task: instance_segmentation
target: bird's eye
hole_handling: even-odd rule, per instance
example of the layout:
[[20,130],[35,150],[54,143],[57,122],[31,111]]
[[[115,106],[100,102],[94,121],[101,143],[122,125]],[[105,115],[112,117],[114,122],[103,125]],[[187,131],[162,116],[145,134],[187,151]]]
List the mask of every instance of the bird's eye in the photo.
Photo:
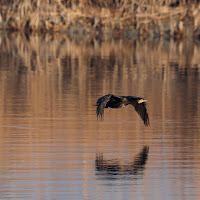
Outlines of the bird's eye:
[[143,99],[142,99],[138,100],[139,105],[141,103],[143,103]]

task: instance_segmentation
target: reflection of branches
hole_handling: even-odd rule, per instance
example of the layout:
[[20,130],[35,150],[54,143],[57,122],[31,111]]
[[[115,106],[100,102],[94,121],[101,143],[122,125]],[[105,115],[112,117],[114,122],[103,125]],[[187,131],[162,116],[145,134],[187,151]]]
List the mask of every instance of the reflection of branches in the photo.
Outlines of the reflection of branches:
[[112,175],[134,175],[143,174],[144,168],[145,170],[145,165],[147,161],[148,158],[149,148],[148,146],[144,146],[142,150],[136,156],[132,162],[128,165],[121,165],[118,159],[105,160],[103,157],[103,153],[98,153],[96,156],[96,170],[103,173],[101,174],[107,176]]

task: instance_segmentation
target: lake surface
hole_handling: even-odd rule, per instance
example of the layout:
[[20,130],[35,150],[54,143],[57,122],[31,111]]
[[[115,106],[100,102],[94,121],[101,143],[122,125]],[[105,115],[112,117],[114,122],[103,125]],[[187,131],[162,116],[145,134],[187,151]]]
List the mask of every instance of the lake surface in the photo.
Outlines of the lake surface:
[[[0,199],[110,199],[181,200],[200,199],[200,45],[193,43],[156,40],[152,41],[145,41],[119,40],[111,39],[106,41],[77,38],[73,39],[57,35],[33,36],[14,35],[1,35],[0,40],[0,181]],[[124,95],[141,96],[148,100],[147,107],[150,119],[150,126],[146,128],[132,106],[121,109],[105,109],[104,121],[97,121],[95,104],[98,98],[109,93],[117,95]]]

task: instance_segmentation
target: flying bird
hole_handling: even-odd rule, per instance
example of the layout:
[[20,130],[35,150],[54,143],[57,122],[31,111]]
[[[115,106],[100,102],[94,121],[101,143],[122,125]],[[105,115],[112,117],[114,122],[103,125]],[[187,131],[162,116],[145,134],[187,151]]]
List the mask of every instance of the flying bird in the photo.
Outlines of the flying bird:
[[144,122],[145,126],[149,126],[150,125],[148,113],[146,107],[146,103],[144,102],[148,101],[140,97],[130,96],[118,96],[110,94],[108,94],[98,99],[96,104],[97,108],[96,110],[97,118],[98,120],[100,116],[101,121],[103,118],[104,112],[104,108],[109,108],[107,107],[114,108],[121,108],[126,106],[130,104],[134,107],[136,111],[140,116]]

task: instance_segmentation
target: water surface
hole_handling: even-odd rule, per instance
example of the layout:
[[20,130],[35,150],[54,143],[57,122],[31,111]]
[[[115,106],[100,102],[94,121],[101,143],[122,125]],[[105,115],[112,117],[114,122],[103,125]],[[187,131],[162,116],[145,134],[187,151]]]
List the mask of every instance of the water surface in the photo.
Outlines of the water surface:
[[[43,36],[2,35],[0,39],[0,163],[0,199],[123,199],[162,199],[167,200],[200,199],[200,135],[199,131],[200,113],[200,47],[196,44],[184,42],[177,43],[173,41],[151,41],[111,40],[104,41],[87,39],[81,40],[58,36],[47,35]],[[104,121],[97,121],[95,103],[98,98],[109,93],[120,95],[126,95],[141,96],[148,100],[147,107],[150,118],[151,127],[146,127],[131,105],[119,110],[111,109],[105,109]]]

